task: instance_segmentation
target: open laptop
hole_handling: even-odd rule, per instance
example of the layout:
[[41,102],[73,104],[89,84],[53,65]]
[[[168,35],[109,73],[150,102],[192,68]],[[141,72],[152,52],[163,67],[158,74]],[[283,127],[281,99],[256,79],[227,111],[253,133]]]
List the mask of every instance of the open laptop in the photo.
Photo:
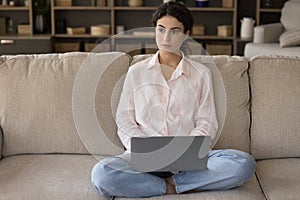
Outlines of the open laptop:
[[138,137],[133,137],[131,140],[131,157],[130,162],[133,169],[137,171],[144,172],[152,172],[175,171],[191,171],[207,169],[207,165],[208,153],[210,149],[211,141],[210,136],[164,136],[160,137],[148,137],[144,138]]

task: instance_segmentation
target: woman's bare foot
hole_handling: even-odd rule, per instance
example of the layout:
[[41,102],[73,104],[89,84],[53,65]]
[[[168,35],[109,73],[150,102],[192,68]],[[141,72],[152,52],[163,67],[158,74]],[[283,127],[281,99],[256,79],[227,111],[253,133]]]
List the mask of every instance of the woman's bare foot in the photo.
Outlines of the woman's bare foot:
[[166,179],[165,178],[166,188],[166,195],[172,194],[176,194],[177,192],[176,193],[175,185],[171,177],[170,177]]

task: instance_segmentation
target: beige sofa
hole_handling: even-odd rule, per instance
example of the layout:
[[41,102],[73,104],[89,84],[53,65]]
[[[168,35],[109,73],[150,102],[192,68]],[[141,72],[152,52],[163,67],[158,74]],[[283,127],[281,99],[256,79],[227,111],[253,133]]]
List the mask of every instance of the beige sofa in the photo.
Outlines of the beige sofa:
[[[0,175],[0,200],[20,199],[24,200],[47,199],[79,200],[108,199],[97,194],[90,183],[90,172],[95,163],[106,156],[122,153],[123,148],[116,134],[116,126],[114,122],[114,114],[122,86],[122,81],[132,59],[124,53],[80,53],[75,52],[63,54],[0,56],[0,119],[1,133],[0,142],[1,146]],[[257,174],[251,181],[238,188],[226,191],[214,191],[156,197],[150,199],[158,199],[248,200],[300,200],[300,100],[300,58],[278,57],[258,57],[249,61],[242,57],[216,56],[196,56],[195,59],[210,67],[215,64],[223,77],[227,99],[227,109],[224,127],[215,148],[236,148],[250,153],[257,159]]]

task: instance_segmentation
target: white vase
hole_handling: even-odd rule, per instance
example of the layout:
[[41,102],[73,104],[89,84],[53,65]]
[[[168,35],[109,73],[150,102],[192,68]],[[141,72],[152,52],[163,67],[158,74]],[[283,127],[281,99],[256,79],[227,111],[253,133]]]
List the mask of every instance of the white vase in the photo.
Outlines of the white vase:
[[241,38],[251,38],[253,37],[253,33],[255,20],[252,20],[254,19],[248,17],[244,17],[241,21]]

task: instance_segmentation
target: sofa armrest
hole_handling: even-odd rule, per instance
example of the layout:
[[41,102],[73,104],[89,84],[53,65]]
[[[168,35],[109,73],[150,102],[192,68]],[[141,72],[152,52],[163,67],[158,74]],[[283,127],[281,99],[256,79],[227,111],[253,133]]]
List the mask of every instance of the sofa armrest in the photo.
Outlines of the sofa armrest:
[[254,29],[254,35],[253,42],[256,43],[271,43],[278,42],[279,40],[279,38],[283,31],[284,30],[282,24],[280,23],[270,23],[272,24],[268,24],[257,26]]

